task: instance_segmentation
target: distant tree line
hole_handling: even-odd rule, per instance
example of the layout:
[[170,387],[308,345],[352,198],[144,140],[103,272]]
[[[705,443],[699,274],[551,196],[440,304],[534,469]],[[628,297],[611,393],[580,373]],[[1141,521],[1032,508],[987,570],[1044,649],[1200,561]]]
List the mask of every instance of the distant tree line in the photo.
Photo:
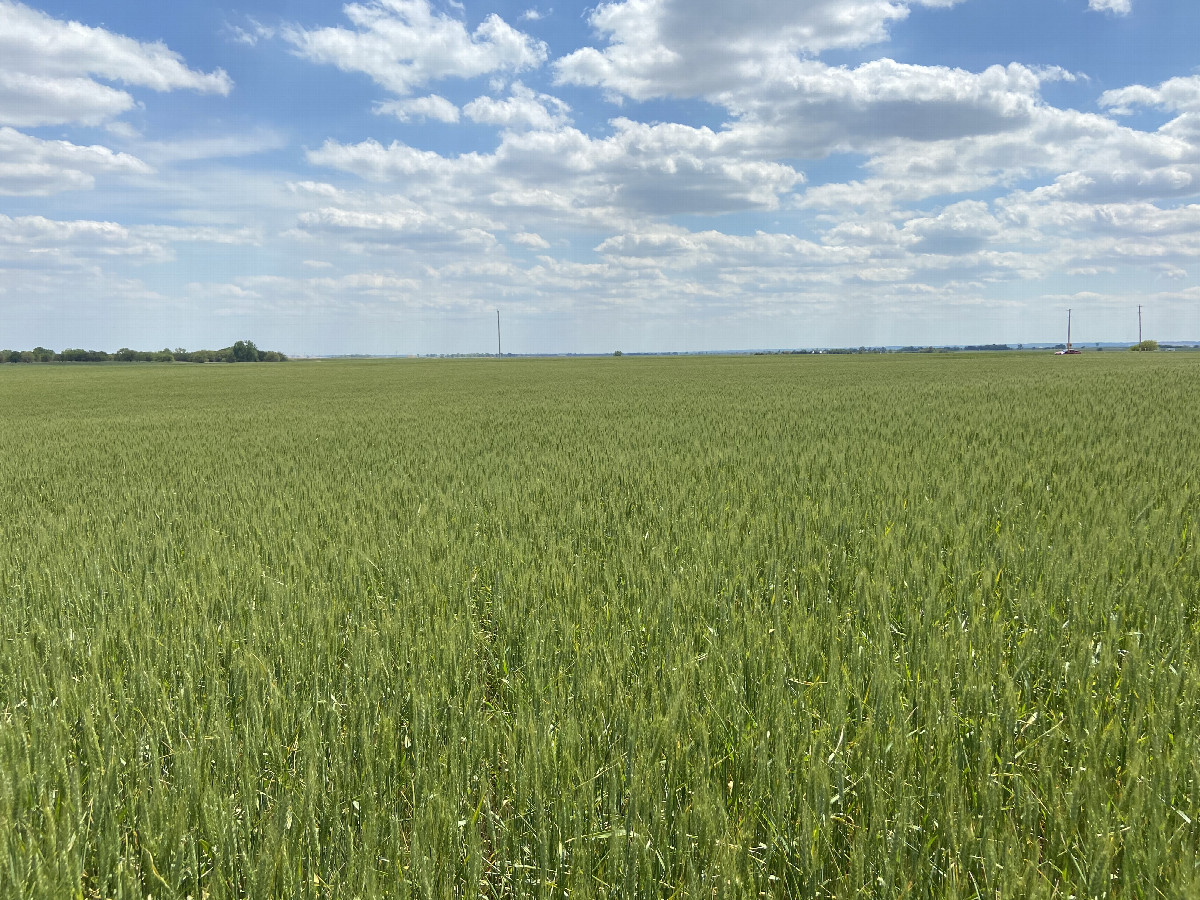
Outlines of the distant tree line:
[[[833,355],[856,354],[917,353],[947,353],[961,351],[1006,351],[1014,349],[1009,344],[979,344],[960,346],[908,346],[896,348],[860,346],[856,348],[851,347],[770,351],[758,351],[754,355]],[[1018,345],[1018,349],[1023,349],[1024,345]]]
[[990,344],[979,344],[955,346],[943,346],[939,347],[929,346],[920,347],[914,346],[908,346],[901,348],[896,352],[909,353],[924,353],[964,351],[973,352],[1009,351],[1013,349],[1009,344],[994,343]]
[[239,340],[230,346],[219,350],[199,350],[189,351],[183,348],[143,351],[122,348],[114,353],[104,351],[69,348],[58,353],[40,346],[28,351],[0,350],[0,363],[96,362],[190,362],[197,363],[220,362],[284,362],[288,359],[282,352],[261,350],[251,341]]

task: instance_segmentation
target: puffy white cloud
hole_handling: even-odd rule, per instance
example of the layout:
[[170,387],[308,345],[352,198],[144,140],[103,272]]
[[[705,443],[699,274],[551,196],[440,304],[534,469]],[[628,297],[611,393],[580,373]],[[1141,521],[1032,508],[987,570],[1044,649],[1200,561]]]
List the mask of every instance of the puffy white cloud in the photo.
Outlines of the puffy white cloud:
[[33,127],[74,122],[84,125],[99,125],[133,108],[135,101],[127,92],[115,89],[86,78],[56,78],[11,71],[0,68],[0,122],[20,127]]
[[45,141],[6,127],[0,127],[0,194],[17,195],[44,195],[69,190],[93,188],[96,174],[148,174],[153,170],[141,160],[128,154],[115,152],[103,146],[82,146],[63,141]]
[[1094,232],[1123,237],[1163,237],[1171,235],[1189,235],[1200,232],[1200,205],[1195,204],[1165,208],[1146,202],[1108,203],[1086,203],[1059,199],[1053,188],[1042,188],[1027,192],[1018,192],[997,202],[1008,220],[1024,227]]
[[739,117],[730,130],[744,137],[756,152],[787,157],[821,157],[837,151],[868,151],[886,139],[899,138],[923,142],[941,141],[967,136],[1012,132],[1027,126],[1043,104],[1038,91],[1043,80],[1064,77],[1059,70],[1035,71],[1021,65],[993,66],[979,74],[945,67],[918,66],[881,59],[854,68],[832,67],[816,61],[795,61],[784,70],[750,88],[726,92],[712,97]]
[[1110,271],[1117,266],[1155,267],[1165,272],[1176,273],[1200,262],[1200,205],[1193,204],[1163,208],[1146,201],[1095,203],[1063,199],[1056,186],[1014,194],[997,202],[999,217],[1010,230],[1023,229],[1033,237],[1031,253],[1040,247],[1042,255],[1062,270],[1077,273]]
[[528,232],[520,232],[513,235],[511,239],[512,243],[532,249],[537,250],[542,250],[549,249],[551,245],[548,241],[539,234]]
[[503,222],[472,206],[468,194],[448,191],[444,185],[418,198],[407,191],[387,193],[370,190],[352,191],[316,182],[303,182],[290,185],[299,200],[312,199],[313,205],[299,212],[291,236],[336,252],[345,260],[347,254],[386,254],[389,260],[406,260],[408,264],[425,266],[431,253],[448,252],[468,256],[496,251],[500,245],[494,234],[508,229]]
[[1135,85],[1106,92],[1099,98],[1100,105],[1108,107],[1114,115],[1127,115],[1132,113],[1135,107],[1151,107],[1179,113],[1176,117],[1158,130],[1160,134],[1186,142],[1200,149],[1200,76],[1172,78],[1155,87]]
[[914,218],[905,223],[903,232],[912,238],[910,248],[913,252],[946,255],[960,255],[979,252],[990,239],[1000,234],[1002,227],[989,211],[987,204],[981,201],[962,201],[945,208],[936,216]]
[[744,156],[730,133],[678,125],[649,125],[618,118],[612,136],[595,139],[567,126],[553,131],[505,132],[494,155],[473,153],[451,158],[396,142],[386,147],[372,140],[349,146],[331,141],[307,155],[310,162],[346,171],[377,182],[405,182],[413,190],[466,197],[502,197],[510,205],[519,197],[536,198],[537,205],[575,210],[581,220],[610,209],[649,215],[778,208],[781,197],[803,182],[803,176],[787,165]]
[[1047,201],[1072,201],[1103,205],[1149,199],[1166,200],[1188,197],[1200,192],[1200,164],[1185,165],[1165,165],[1153,167],[1140,167],[1129,165],[1117,168],[1094,168],[1084,171],[1071,171],[1059,177],[1051,184],[1030,193],[1035,196]]
[[1197,147],[1183,138],[1164,132],[1150,133],[1124,127],[1107,117],[1039,105],[1030,110],[1027,122],[1011,131],[968,135],[953,139],[920,142],[901,138],[878,141],[866,147],[872,154],[864,165],[870,177],[847,184],[825,184],[810,189],[797,205],[832,210],[842,207],[876,207],[934,197],[978,191],[999,185],[1013,185],[1025,179],[1062,179],[1060,191],[1087,192],[1093,200],[1187,196],[1196,190]]
[[[671,0],[631,0],[598,8],[593,21],[613,38],[607,51],[585,50],[557,62],[559,81],[591,84],[641,99],[663,95],[700,96],[728,110],[734,119],[726,129],[743,143],[746,154],[763,158],[816,158],[840,151],[871,152],[880,141],[892,138],[932,141],[1016,131],[1028,125],[1036,111],[1045,105],[1039,93],[1044,82],[1074,77],[1059,68],[1034,69],[1016,63],[975,72],[941,66],[910,65],[882,57],[855,67],[831,66],[803,53],[882,38],[886,22],[906,15],[911,3],[869,3],[856,0],[822,0],[804,5],[760,0],[749,16],[739,7],[721,7],[724,12],[700,13]],[[588,64],[601,67],[585,77]]]
[[534,92],[518,81],[512,87],[510,97],[502,100],[484,96],[475,99],[464,106],[463,111],[472,121],[510,129],[523,128],[550,130],[568,123],[569,106],[563,101],[548,94]]
[[[799,270],[806,269],[811,276],[813,267],[864,262],[869,255],[856,248],[819,244],[790,234],[758,232],[751,235],[733,235],[714,230],[691,232],[680,228],[661,226],[654,229],[616,235],[607,239],[596,247],[597,252],[629,264],[670,268],[716,268],[742,273],[759,269],[789,270],[789,279],[802,280]],[[757,277],[771,277],[760,272]]]
[[1088,8],[1094,11],[1101,11],[1110,12],[1119,15],[1126,15],[1130,13],[1132,7],[1131,0],[1088,0]]
[[[1010,64],[977,72],[879,59],[854,66],[830,66],[812,54],[879,39],[914,4],[824,0],[802,5],[761,1],[750,10],[629,0],[599,6],[591,22],[609,38],[606,48],[569,55],[557,65],[558,81],[589,84],[640,99],[673,95],[702,97],[730,113],[720,129],[614,119],[603,137],[568,126],[566,107],[517,83],[507,96],[482,97],[462,107],[463,117],[504,128],[496,150],[449,157],[398,142],[327,143],[307,159],[403,192],[421,211],[400,216],[384,201],[338,199],[338,209],[389,210],[364,238],[361,223],[319,226],[359,250],[377,240],[397,255],[407,246],[459,247],[458,263],[431,268],[421,280],[431,294],[473,297],[482,281],[544,309],[551,302],[677,310],[686,303],[773,315],[781,303],[836,308],[849,286],[863,308],[903,317],[924,306],[998,305],[994,284],[1141,269],[1163,278],[1189,277],[1200,263],[1195,207],[1182,202],[1200,192],[1200,79],[1174,79],[1155,88],[1135,86],[1106,94],[1101,104],[1114,112],[1145,104],[1180,114],[1156,133],[1125,127],[1109,116],[1054,108],[1041,95],[1046,82],[1074,77],[1062,70]],[[668,215],[774,211],[798,233],[693,231],[667,223]],[[805,178],[788,160],[836,156],[861,178],[800,190]],[[538,250],[537,264],[522,268],[504,256],[504,245]],[[569,260],[554,257],[547,228],[572,247]],[[499,245],[469,239],[472,227],[503,239]],[[471,211],[437,236],[433,224]],[[580,234],[592,235],[589,261]]]
[[397,247],[411,249],[419,247],[423,253],[434,249],[459,250],[467,247],[489,249],[497,245],[494,235],[468,214],[445,210],[435,213],[411,204],[399,209],[369,210],[328,207],[300,215],[300,227],[309,234],[320,234],[343,242],[344,246],[356,252],[393,252]]
[[0,59],[7,70],[64,78],[91,75],[162,91],[184,89],[227,94],[233,85],[225,72],[202,73],[188,68],[180,56],[160,42],[146,43],[76,22],[64,22],[12,0],[0,0]]
[[430,179],[448,180],[466,174],[471,170],[480,171],[489,166],[486,158],[474,153],[466,154],[455,159],[444,157],[433,151],[421,150],[397,141],[385,147],[372,138],[357,144],[343,144],[332,139],[326,141],[321,148],[307,153],[307,158],[310,163],[348,172],[370,181],[387,182],[417,177],[428,185]]
[[[1079,168],[1088,160],[1115,173],[1131,168],[1179,167],[1183,141],[1121,129],[1107,118],[1054,110],[1040,97],[1046,81],[1074,78],[1060,68],[1033,69],[1016,63],[979,71],[899,63],[885,57],[853,67],[830,66],[811,56],[828,48],[856,46],[885,38],[888,24],[905,16],[914,4],[824,0],[803,4],[760,0],[747,9],[705,2],[700,7],[671,0],[628,0],[601,5],[592,16],[592,25],[609,39],[606,49],[575,53],[556,64],[559,81],[596,85],[640,99],[663,95],[700,96],[730,111],[732,121],[714,135],[723,158],[745,165],[849,153],[866,155],[866,178],[846,184],[820,184],[792,201],[794,207],[831,210],[831,217],[845,216],[848,207],[890,209],[900,202],[978,191],[1032,177],[1053,177]],[[968,229],[963,208],[913,224],[899,236],[911,252],[961,256],[979,251],[991,234]],[[773,196],[782,199],[801,182],[775,186]],[[681,198],[659,207],[687,210]],[[655,185],[637,185],[653,197]],[[771,181],[763,170],[759,184]],[[654,126],[661,135],[671,126]]]
[[[796,204],[817,214],[827,244],[856,246],[869,250],[873,262],[858,273],[840,272],[842,280],[883,278],[907,285],[977,284],[1024,279],[1031,281],[1142,271],[1144,277],[1176,277],[1178,272],[1194,272],[1200,263],[1200,225],[1195,204],[1180,203],[1200,193],[1200,164],[1195,147],[1175,136],[1127,129],[1104,117],[1039,106],[1025,126],[1010,132],[923,143],[902,139],[882,143],[865,165],[871,177],[845,184],[825,184],[809,189]],[[917,212],[903,210],[904,204],[925,203],[941,196],[953,202]],[[998,191],[1002,194],[991,203],[959,196]],[[1003,195],[1004,187],[1049,181]]]
[[376,106],[376,112],[393,115],[405,122],[411,121],[432,120],[448,123],[459,122],[460,112],[457,106],[442,96],[434,94],[422,97],[382,102]]
[[1180,112],[1200,112],[1200,76],[1174,78],[1164,82],[1155,88],[1139,85],[1134,85],[1104,92],[1099,99],[1100,105],[1111,109],[1113,113],[1120,115],[1130,114],[1135,106],[1157,107]]
[[233,84],[221,69],[208,74],[188,68],[180,56],[161,43],[146,43],[77,22],[65,22],[12,0],[0,0],[0,123],[26,127],[63,123],[98,124],[124,113],[135,104],[129,93],[100,83],[96,78],[163,91],[182,89],[227,95]]
[[583,48],[555,62],[557,76],[562,82],[600,86],[637,99],[659,96],[706,96],[749,84],[774,68],[784,67],[799,54],[814,54],[828,49],[858,47],[885,39],[890,24],[907,16],[912,5],[950,7],[961,0],[810,0],[801,4],[790,0],[752,0],[734,5],[718,0],[621,0],[598,5],[589,18],[591,26],[609,41],[605,49]]
[[131,233],[170,244],[183,243],[207,243],[224,245],[259,246],[263,242],[260,230],[254,227],[241,227],[237,228],[195,225],[191,226],[141,225],[131,227]]
[[157,226],[126,226],[116,222],[87,220],[55,220],[40,216],[10,217],[0,213],[0,261],[14,268],[40,269],[48,266],[76,266],[102,259],[121,258],[136,262],[158,262],[173,259],[172,244],[190,242],[233,244],[256,243],[259,239],[254,231],[195,227]]
[[493,12],[472,32],[462,21],[433,11],[427,0],[372,0],[343,6],[354,29],[335,27],[307,30],[295,24],[279,32],[299,56],[314,62],[334,65],[344,71],[365,73],[388,91],[403,96],[433,80],[450,77],[469,78],[497,71],[512,72],[538,66],[548,57],[546,45],[511,27]]
[[99,256],[118,256],[146,260],[170,258],[166,247],[159,241],[136,235],[129,228],[113,222],[93,221],[58,221],[39,216],[11,217],[0,214],[0,257],[11,264],[23,262],[39,268],[47,260],[59,265]]
[[780,198],[803,182],[803,175],[787,165],[743,155],[727,133],[670,124],[653,125],[617,120],[617,133],[580,151],[593,148],[604,184],[625,207],[655,214],[675,212],[721,212],[742,209],[776,209]]

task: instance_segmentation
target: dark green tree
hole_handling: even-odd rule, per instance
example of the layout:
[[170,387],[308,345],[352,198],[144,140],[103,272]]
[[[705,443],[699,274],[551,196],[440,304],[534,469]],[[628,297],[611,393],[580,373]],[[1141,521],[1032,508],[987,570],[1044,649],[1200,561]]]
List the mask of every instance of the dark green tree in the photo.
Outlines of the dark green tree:
[[234,362],[257,362],[260,358],[260,353],[255,344],[251,341],[238,340],[232,347],[232,354]]

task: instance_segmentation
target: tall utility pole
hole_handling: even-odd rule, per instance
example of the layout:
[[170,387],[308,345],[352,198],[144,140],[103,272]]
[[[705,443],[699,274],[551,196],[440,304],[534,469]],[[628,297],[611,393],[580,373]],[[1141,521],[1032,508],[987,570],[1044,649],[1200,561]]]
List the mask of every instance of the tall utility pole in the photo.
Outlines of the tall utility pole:
[[1068,331],[1066,347],[1068,350],[1072,349],[1071,336],[1071,314],[1072,310],[1068,308]]
[[500,318],[500,312],[497,308],[497,359],[502,358],[501,347]]
[[1139,331],[1139,344],[1142,343],[1142,307],[1140,304],[1138,307]]

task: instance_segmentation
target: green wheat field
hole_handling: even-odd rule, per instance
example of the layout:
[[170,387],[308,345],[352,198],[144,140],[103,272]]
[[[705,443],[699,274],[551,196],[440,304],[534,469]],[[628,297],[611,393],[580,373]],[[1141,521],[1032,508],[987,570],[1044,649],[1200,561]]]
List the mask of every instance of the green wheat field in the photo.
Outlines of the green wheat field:
[[274,366],[9,366],[0,371],[0,897],[7,898],[205,898],[742,897],[1179,898],[1200,895],[1200,354],[1089,353],[1072,359],[1046,354],[293,362]]

